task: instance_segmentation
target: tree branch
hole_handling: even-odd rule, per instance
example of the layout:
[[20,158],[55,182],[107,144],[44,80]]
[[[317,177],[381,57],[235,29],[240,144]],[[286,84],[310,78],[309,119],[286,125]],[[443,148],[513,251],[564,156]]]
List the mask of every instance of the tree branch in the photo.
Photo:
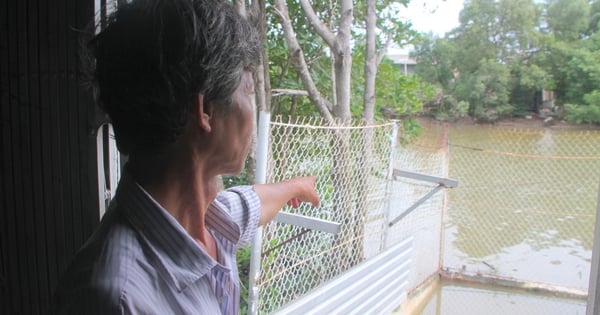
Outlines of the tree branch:
[[375,97],[375,85],[377,69],[379,64],[378,57],[376,50],[376,19],[377,19],[375,11],[376,4],[376,0],[366,0],[366,13],[365,17],[366,31],[366,46],[364,72],[365,82],[363,100],[363,118],[367,123],[372,123],[374,119]]
[[328,109],[328,103],[322,96],[318,90],[311,76],[304,58],[304,54],[296,38],[295,33],[291,24],[291,21],[285,0],[275,0],[275,10],[280,19],[288,49],[289,56],[292,61],[293,65],[304,85],[311,100],[315,105],[322,117],[329,121],[334,120]]
[[334,35],[329,29],[320,19],[316,14],[313,9],[311,4],[306,0],[300,0],[300,3],[309,21],[318,34],[322,37],[329,47],[335,47],[336,40]]
[[379,68],[380,65],[387,52],[387,50],[391,44],[392,42],[392,36],[388,35],[385,43],[382,48],[381,48],[377,54],[376,68]]
[[284,95],[297,96],[309,96],[308,92],[304,90],[286,89],[273,89],[272,92],[272,97]]

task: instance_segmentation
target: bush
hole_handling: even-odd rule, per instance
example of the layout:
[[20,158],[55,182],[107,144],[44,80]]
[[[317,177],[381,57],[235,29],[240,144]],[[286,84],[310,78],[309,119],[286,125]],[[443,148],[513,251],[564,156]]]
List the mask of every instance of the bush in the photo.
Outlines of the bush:
[[564,118],[568,122],[578,124],[600,124],[600,105],[585,105],[569,104],[565,104],[565,110],[566,114]]
[[567,122],[579,124],[600,124],[600,90],[596,90],[592,92],[587,94],[583,98],[586,105],[572,104],[565,104],[565,110],[566,114],[564,118]]
[[501,105],[494,108],[487,108],[477,107],[474,114],[475,118],[481,121],[488,122],[495,122],[503,118],[509,117],[512,113],[515,108],[511,105]]

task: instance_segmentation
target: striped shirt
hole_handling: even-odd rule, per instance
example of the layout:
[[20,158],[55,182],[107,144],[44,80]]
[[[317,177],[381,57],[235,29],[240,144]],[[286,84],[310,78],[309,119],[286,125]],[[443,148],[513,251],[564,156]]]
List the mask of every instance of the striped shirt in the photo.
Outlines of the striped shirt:
[[134,181],[128,173],[124,172],[115,197],[96,231],[77,254],[56,292],[53,312],[60,314],[237,314],[239,309],[239,280],[236,261],[236,250],[251,240],[257,228],[261,202],[251,186],[241,186],[221,192],[210,205],[206,215],[206,223],[216,242],[218,262],[209,256],[170,214],[155,201]]

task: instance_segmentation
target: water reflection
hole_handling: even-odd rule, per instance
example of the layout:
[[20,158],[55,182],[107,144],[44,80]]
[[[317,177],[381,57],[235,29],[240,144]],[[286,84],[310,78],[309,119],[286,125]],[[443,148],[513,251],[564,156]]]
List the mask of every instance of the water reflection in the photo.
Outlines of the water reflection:
[[488,273],[520,279],[587,289],[593,237],[594,219],[600,174],[600,133],[596,132],[573,130],[536,129],[527,130],[494,126],[455,126],[450,128],[450,157],[449,176],[459,181],[459,187],[450,191],[446,224],[446,242],[443,266],[470,271]]
[[482,314],[493,315],[502,315],[506,314],[517,315],[543,314],[546,315],[561,315],[565,314],[582,315],[586,314],[586,306],[585,301],[560,298],[542,295],[537,295],[514,290],[501,290],[484,286],[468,287],[457,285],[442,284],[433,295],[429,301],[419,313],[422,315],[478,315]]

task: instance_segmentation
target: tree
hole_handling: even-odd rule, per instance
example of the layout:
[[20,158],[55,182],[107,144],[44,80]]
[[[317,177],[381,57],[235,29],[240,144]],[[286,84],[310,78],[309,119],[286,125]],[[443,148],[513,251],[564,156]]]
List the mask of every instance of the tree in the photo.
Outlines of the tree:
[[598,31],[600,20],[600,1],[594,0],[592,2],[590,6],[590,21],[588,29],[587,35],[591,35],[591,33],[595,33]]
[[[270,55],[274,68],[271,73],[274,80],[273,86],[286,86],[286,89],[275,88],[277,95],[294,95],[292,102],[296,110],[307,103],[297,98],[306,94],[324,119],[349,119],[357,103],[361,108],[361,117],[366,121],[372,121],[377,115],[375,110],[378,105],[375,95],[378,67],[384,59],[388,47],[392,44],[402,45],[417,39],[417,33],[410,29],[410,24],[403,23],[398,17],[400,12],[409,1],[402,1],[390,1],[368,2],[365,6],[353,7],[351,1],[345,6],[352,9],[352,14],[344,14],[344,1],[332,2],[316,2],[311,5],[308,1],[292,2],[277,1],[274,8],[278,21],[270,27],[276,31],[272,32],[269,42],[276,43],[278,50],[281,46],[280,35],[283,34],[287,48],[286,55],[276,51],[277,57]],[[356,54],[362,55],[363,61],[361,74],[352,68]],[[357,101],[351,92],[358,89],[364,92]],[[301,83],[294,82],[294,78],[289,69],[290,64]],[[359,87],[356,83],[357,74],[363,86]]]
[[[377,85],[377,80],[380,65],[384,61],[386,52],[392,43],[401,46],[417,41],[419,38],[419,34],[412,30],[410,24],[402,21],[398,18],[409,2],[408,0],[398,1],[383,1],[367,0],[364,11],[357,10],[358,21],[364,20],[364,24],[357,23],[357,25],[353,28],[361,30],[365,33],[365,46],[359,45],[354,51],[355,55],[360,55],[364,57],[364,89],[362,106],[363,108],[362,119],[368,122],[372,122],[375,118],[376,101],[377,97],[376,87],[380,88],[385,86],[385,84]],[[405,113],[402,109],[395,106],[398,112]],[[386,95],[397,95],[402,93],[393,92]],[[387,69],[391,73],[397,73],[397,70]],[[361,35],[355,35],[355,39],[360,39]],[[417,92],[412,90],[409,92]],[[355,90],[355,85],[352,90]]]
[[331,103],[325,98],[318,89],[312,77],[307,64],[304,53],[296,37],[287,6],[284,0],[275,0],[276,13],[279,16],[289,53],[289,57],[307,92],[309,97],[316,107],[319,113],[326,119],[331,121],[335,117],[345,121],[350,120],[350,72],[352,63],[350,45],[350,28],[352,24],[353,12],[353,3],[349,0],[341,0],[341,15],[337,36],[317,16],[311,4],[306,0],[301,0],[300,3],[311,25],[328,46],[333,60],[335,77],[332,81],[336,97],[336,103]]
[[366,28],[366,43],[364,69],[365,76],[364,95],[363,102],[364,106],[363,115],[363,119],[368,122],[372,122],[374,120],[375,98],[375,85],[377,69],[379,61],[378,60],[378,56],[376,52],[376,26],[377,22],[376,11],[376,0],[366,0],[365,20]]
[[[398,9],[405,5],[408,1],[368,1],[365,7],[355,8],[352,0],[345,0],[311,3],[307,0],[300,0],[299,4],[277,0],[274,7],[279,24],[273,28],[282,32],[273,32],[275,37],[282,35],[287,48],[287,54],[275,67],[281,76],[273,75],[281,83],[295,86],[288,65],[292,67],[306,94],[321,116],[329,122],[348,123],[352,117],[352,113],[362,113],[363,121],[372,122],[376,116],[377,76],[378,67],[382,63],[387,47],[393,42],[409,41],[416,33],[410,33],[410,27],[396,18]],[[342,219],[344,211],[366,212],[366,205],[360,202],[366,200],[363,182],[354,176],[352,165],[341,161],[347,161],[352,149],[350,143],[350,133],[348,129],[334,130],[334,138],[336,149],[333,157],[332,180],[333,189],[336,193],[333,202],[336,208],[332,213]],[[336,238],[334,247],[343,252],[345,248],[361,249],[360,240],[351,236],[360,235],[364,222],[343,222],[347,230],[342,231]],[[362,140],[364,151],[356,165],[364,165],[371,153],[369,135],[365,134]],[[292,97],[292,105],[296,111],[300,102],[297,97]],[[288,88],[286,94],[303,95]],[[355,56],[360,56],[360,68],[355,63]],[[357,215],[350,220],[359,220],[365,216]],[[349,209],[348,205],[355,204],[357,209]],[[412,110],[415,106],[411,105],[403,107]],[[406,92],[398,89],[394,94]],[[342,269],[352,266],[337,266]],[[358,96],[354,91],[362,91]],[[360,106],[354,106],[360,102]],[[358,74],[359,69],[363,72]]]
[[486,121],[493,121],[517,112],[522,113],[527,112],[532,106],[536,91],[546,84],[547,74],[533,62],[538,54],[541,38],[538,28],[542,8],[531,0],[467,0],[459,17],[460,25],[442,39],[428,38],[418,46],[415,55],[420,64],[416,70],[425,80],[438,86],[437,97],[430,101],[439,116],[463,116],[466,106],[470,116]]
[[509,94],[509,84],[510,76],[509,69],[495,60],[488,60],[479,61],[477,70],[468,76],[459,76],[456,85],[456,94],[460,100],[468,102],[469,106],[469,114],[475,118],[484,121],[495,121],[511,112],[513,107],[508,102]]
[[415,71],[425,80],[436,85],[437,95],[428,102],[438,117],[452,117],[460,113],[466,103],[469,107],[469,115],[484,120],[494,120],[506,115],[521,115],[537,110],[541,103],[538,96],[542,90],[553,90],[555,98],[551,108],[560,115],[562,107],[566,113],[565,118],[574,122],[596,122],[600,79],[600,35],[598,31],[600,18],[600,1],[574,0],[549,0],[544,3],[528,0],[468,0],[460,14],[460,25],[443,39],[427,38],[417,46],[415,55],[419,63]]
[[549,0],[547,6],[547,12],[546,17],[549,30],[559,40],[569,42],[580,39],[589,27],[590,25],[590,6],[587,0]]
[[[352,0],[345,0],[310,3],[306,0],[286,3],[282,0],[277,0],[271,5],[263,0],[250,2],[248,8],[243,0],[234,0],[242,15],[246,14],[260,32],[265,43],[262,63],[264,71],[257,69],[256,82],[257,107],[261,110],[282,111],[282,99],[291,100],[290,112],[296,114],[311,113],[314,107],[326,121],[348,122],[356,108],[362,107],[362,118],[370,123],[378,116],[376,97],[382,93],[377,90],[378,85],[390,86],[386,93],[399,101],[394,107],[402,112],[413,113],[421,109],[416,89],[420,89],[420,81],[399,76],[400,71],[384,58],[387,47],[393,43],[402,44],[415,38],[416,33],[410,30],[410,25],[402,23],[397,17],[398,10],[409,1],[369,1],[366,7],[355,10]],[[360,187],[365,185],[352,176],[352,170],[346,165],[340,164],[333,167],[332,180],[336,191],[341,191],[339,195],[360,200],[364,192]],[[339,148],[335,153],[344,156],[350,153],[349,132],[342,130],[335,134]],[[332,211],[341,214],[356,200],[341,199],[334,202],[340,211]],[[349,233],[361,234],[362,224],[358,222],[345,222]],[[365,72],[358,76],[351,75],[355,70],[353,56],[358,53],[362,57],[359,65]],[[335,247],[362,248],[360,239],[346,245],[341,237]],[[382,63],[388,81],[377,84],[377,70]],[[366,162],[370,153],[368,141],[365,137],[362,157]],[[364,53],[365,45],[358,44],[365,36],[369,38],[368,50]],[[272,103],[270,103],[270,86],[274,86]],[[362,106],[354,106],[359,98],[363,100]],[[369,91],[360,95],[351,92],[361,90]],[[358,205],[359,211],[366,209],[366,205]],[[352,220],[365,217],[357,214]],[[342,192],[352,190],[357,194]],[[344,160],[333,157],[335,161]],[[390,90],[393,85],[397,90]],[[352,267],[348,265],[339,268]]]
[[454,61],[458,47],[456,47],[455,42],[446,38],[438,38],[429,33],[424,38],[420,44],[416,45],[413,55],[417,62],[415,69],[417,76],[432,84],[434,88],[433,97],[424,98],[426,110],[439,119],[456,118],[460,118],[466,116],[468,108],[464,108],[465,102],[459,103],[453,93],[456,82],[457,68]]
[[451,39],[461,50],[461,56],[455,60],[461,73],[472,73],[479,65],[479,61],[486,60],[493,60],[505,64],[512,60],[519,58],[528,58],[534,51],[538,39],[536,27],[538,24],[540,13],[539,7],[531,0],[472,0],[466,2],[464,8],[460,14],[460,26],[451,32]]

